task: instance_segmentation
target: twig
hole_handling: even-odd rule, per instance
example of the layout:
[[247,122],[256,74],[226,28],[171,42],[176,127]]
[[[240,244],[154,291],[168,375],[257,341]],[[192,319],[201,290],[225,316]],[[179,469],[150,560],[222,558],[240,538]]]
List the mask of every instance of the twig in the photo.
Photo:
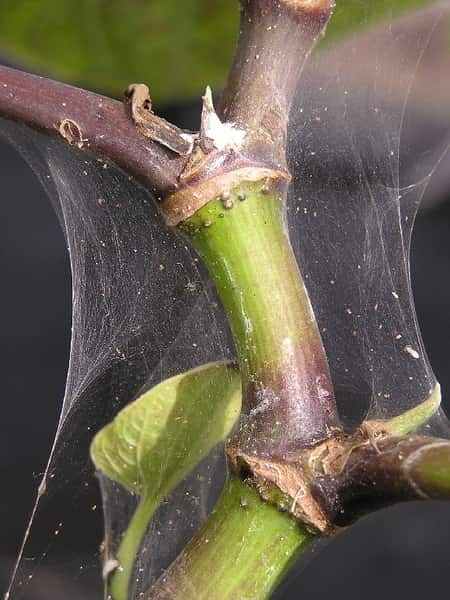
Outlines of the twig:
[[447,440],[418,436],[388,436],[378,439],[376,449],[370,442],[353,447],[344,466],[333,473],[332,465],[327,475],[317,478],[312,486],[312,493],[323,509],[328,507],[328,519],[330,523],[345,525],[353,521],[360,515],[400,501],[432,499],[450,499],[450,444]]
[[70,143],[91,151],[100,157],[110,160],[140,180],[160,196],[177,189],[177,178],[186,161],[185,157],[180,156],[161,144],[142,135],[133,122],[128,105],[106,97],[45,78],[2,66],[0,66],[0,116],[24,123],[32,127],[60,134]]
[[303,67],[318,38],[323,34],[334,7],[334,0],[241,0],[240,34],[234,59],[222,98],[219,115],[247,130],[247,155],[263,160],[275,168],[285,168],[285,152],[288,115]]

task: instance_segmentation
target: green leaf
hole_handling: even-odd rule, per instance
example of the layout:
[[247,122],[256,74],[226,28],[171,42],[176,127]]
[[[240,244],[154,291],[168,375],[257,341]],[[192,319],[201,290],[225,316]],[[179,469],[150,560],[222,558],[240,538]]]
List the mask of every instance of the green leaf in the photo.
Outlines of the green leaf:
[[134,82],[144,82],[149,85],[152,98],[158,101],[175,99],[188,96],[198,97],[207,83],[213,86],[220,86],[231,60],[237,34],[239,14],[237,0],[65,0],[3,0],[0,4],[0,52],[58,79],[62,79],[115,96],[122,95],[128,84]]
[[441,402],[441,390],[440,385],[437,381],[431,390],[427,398],[414,407],[394,417],[387,419],[374,419],[366,421],[364,424],[371,432],[384,432],[394,436],[404,436],[414,432],[420,427],[425,425],[433,416],[439,410]]
[[384,429],[392,435],[407,435],[426,423],[439,409],[441,402],[441,389],[439,383],[436,383],[427,398],[414,408],[410,409],[399,415],[383,422]]
[[[222,86],[232,57],[238,30],[238,0],[20,0],[1,0],[0,5],[0,52],[54,77],[67,80],[118,97],[131,81],[149,83],[152,97],[158,101],[174,100],[189,96],[198,97],[207,83],[216,87]],[[330,24],[327,40],[375,21],[421,5],[429,4],[432,0],[337,0],[336,12]]]
[[240,413],[241,405],[241,382],[239,372],[226,363],[212,363],[164,381],[151,389],[121,411],[112,422],[96,434],[91,446],[91,456],[97,470],[122,485],[131,492],[141,496],[140,502],[124,533],[116,555],[119,568],[115,569],[109,582],[109,592],[114,600],[127,600],[129,593],[129,585],[137,552],[149,523],[160,503],[212,448],[227,437]]
[[227,436],[239,415],[241,404],[241,385],[238,371],[222,363],[212,363],[166,380],[153,388],[121,411],[114,420],[96,435],[91,446],[91,457],[97,469],[132,492],[141,495],[150,490],[153,497],[162,498],[170,492],[214,446]]

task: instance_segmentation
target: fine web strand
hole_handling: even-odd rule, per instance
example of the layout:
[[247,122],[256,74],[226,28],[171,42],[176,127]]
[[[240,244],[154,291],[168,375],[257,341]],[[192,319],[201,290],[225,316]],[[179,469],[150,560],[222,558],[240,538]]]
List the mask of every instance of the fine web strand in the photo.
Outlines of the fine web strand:
[[[168,377],[211,361],[227,359],[231,356],[228,329],[219,310],[219,303],[205,271],[185,242],[163,225],[153,198],[133,181],[112,166],[98,161],[60,140],[5,122],[2,129],[39,173],[39,177],[54,203],[68,243],[73,277],[73,319],[71,352],[66,391],[52,454],[44,476],[10,590],[10,597],[21,598],[43,588],[45,575],[50,571],[67,580],[75,578],[78,590],[97,590],[93,597],[99,597],[101,585],[99,548],[102,537],[97,481],[89,457],[89,445],[94,434],[111,420],[121,408],[149,387]],[[205,507],[211,504],[208,477],[199,478],[197,473],[183,483],[185,495],[189,492],[196,501],[182,503],[177,489],[165,503],[165,518],[174,509],[172,504],[183,506],[182,518],[177,518],[177,530],[165,543],[163,559],[150,558],[157,572],[174,558],[180,544],[206,517]],[[130,495],[113,519],[120,533],[124,530],[134,499]],[[146,544],[151,547],[160,529],[157,514]],[[107,544],[120,536],[106,531],[105,554],[115,552]],[[145,577],[152,578],[147,568]]]
[[[291,116],[289,156],[294,179],[290,192],[288,217],[291,240],[305,278],[325,344],[338,401],[344,421],[351,429],[364,418],[390,418],[418,405],[430,395],[436,382],[423,345],[414,308],[410,277],[409,257],[413,224],[419,204],[434,173],[446,159],[450,136],[450,114],[441,115],[435,110],[439,103],[431,89],[423,93],[431,69],[438,63],[437,51],[447,55],[445,38],[449,20],[449,2],[431,7],[364,32],[316,55],[305,71]],[[434,128],[434,136],[423,136],[429,126]],[[448,57],[442,61],[449,67]]]

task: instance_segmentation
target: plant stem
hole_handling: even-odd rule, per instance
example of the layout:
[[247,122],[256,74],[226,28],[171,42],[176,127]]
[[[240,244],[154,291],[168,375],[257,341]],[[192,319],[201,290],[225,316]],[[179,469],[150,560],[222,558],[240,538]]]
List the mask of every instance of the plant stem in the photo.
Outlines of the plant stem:
[[211,600],[251,600],[268,598],[296,559],[308,548],[314,537],[289,515],[262,501],[257,492],[232,474],[228,479],[217,506],[205,525],[157,583],[156,588],[144,596],[144,600]]
[[244,389],[243,400],[246,417],[240,430],[238,443],[241,451],[267,458],[285,458],[292,452],[328,437],[333,429],[339,428],[327,360],[309,299],[284,228],[283,205],[276,188],[265,181],[243,184],[221,198],[213,200],[182,224],[182,229],[189,234],[195,247],[204,260],[214,280],[228,317],[236,345]]
[[330,509],[329,520],[338,525],[347,525],[362,514],[402,501],[436,498],[445,499],[450,498],[450,441],[414,435],[408,436],[395,436],[387,435],[368,443],[356,445],[347,453],[348,458],[345,464],[316,479],[313,483],[313,494],[323,506],[327,503]]
[[137,178],[158,195],[163,195],[177,189],[177,178],[186,162],[186,157],[175,154],[159,143],[141,134],[132,121],[130,111],[122,102],[88,91],[42,77],[22,72],[18,70],[0,66],[0,116],[23,123],[38,129],[62,136],[71,144],[81,149],[93,152],[100,158],[113,162]]
[[130,582],[133,571],[134,562],[138,554],[139,548],[150,521],[155,511],[161,503],[161,499],[151,494],[142,496],[121,541],[120,545],[116,554],[116,558],[119,564],[110,579],[108,586],[109,592],[114,600],[127,600],[130,592]]
[[323,34],[334,7],[334,0],[241,0],[240,34],[232,66],[222,95],[219,116],[246,129],[246,154],[278,167],[284,166],[288,115],[303,67],[318,38]]

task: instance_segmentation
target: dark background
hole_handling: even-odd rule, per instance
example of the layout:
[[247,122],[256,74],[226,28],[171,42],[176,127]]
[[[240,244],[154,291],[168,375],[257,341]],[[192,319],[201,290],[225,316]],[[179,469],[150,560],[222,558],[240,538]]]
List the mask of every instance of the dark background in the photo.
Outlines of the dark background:
[[[11,147],[0,144],[1,215],[0,220],[0,333],[1,386],[0,465],[1,496],[0,509],[0,589],[4,588],[19,547],[52,442],[64,389],[69,349],[71,300],[70,271],[64,239],[50,204],[32,172]],[[450,556],[450,502],[428,502],[397,506],[364,519],[332,541],[306,567],[300,579],[291,578],[277,596],[281,598],[335,598],[375,600],[439,598],[448,596]],[[412,267],[417,311],[431,362],[445,393],[450,387],[450,370],[448,366],[450,321],[450,202],[442,201],[421,213],[414,233]],[[192,109],[186,107],[168,111],[166,116],[177,122],[189,122]],[[86,532],[80,525],[80,536],[93,536],[100,542],[102,533],[100,514],[97,529]],[[67,595],[44,590],[39,598],[65,600]],[[88,599],[80,592],[79,598]]]

